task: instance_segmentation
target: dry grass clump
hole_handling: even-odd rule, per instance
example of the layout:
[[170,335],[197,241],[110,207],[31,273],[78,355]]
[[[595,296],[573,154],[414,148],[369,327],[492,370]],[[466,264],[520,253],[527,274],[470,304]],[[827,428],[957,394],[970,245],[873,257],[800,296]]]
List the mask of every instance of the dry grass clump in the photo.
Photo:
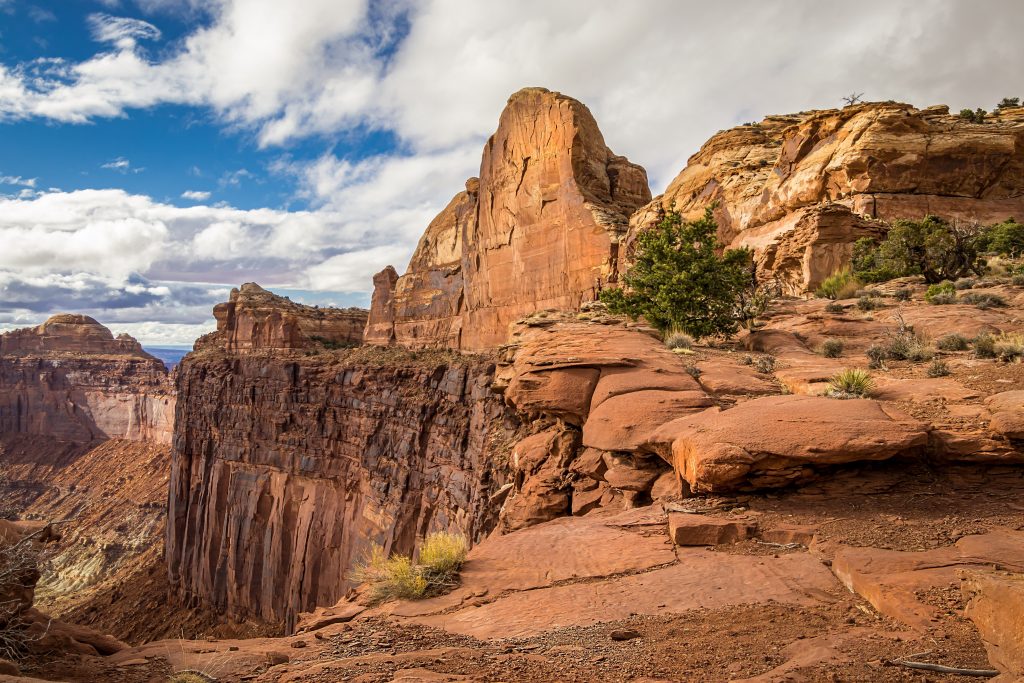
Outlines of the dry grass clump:
[[960,296],[960,303],[973,305],[982,310],[993,308],[1006,306],[1006,301],[999,295],[990,293],[970,292]]
[[844,349],[844,345],[843,341],[839,339],[829,338],[824,341],[821,346],[821,352],[824,357],[829,358],[837,358],[841,356]]
[[949,368],[946,362],[936,357],[929,366],[927,372],[927,376],[930,378],[935,378],[948,376],[950,372]]
[[836,301],[830,301],[824,308],[825,312],[830,313],[836,314],[840,314],[844,312],[844,306]]
[[829,379],[829,387],[826,393],[830,397],[843,399],[854,398],[862,398],[870,395],[874,387],[874,381],[867,371],[854,368],[849,368],[841,371]]
[[217,680],[213,677],[198,671],[187,670],[172,673],[168,679],[168,683],[209,683]]
[[693,337],[681,331],[672,331],[665,339],[665,344],[668,348],[673,350],[680,349],[687,350],[691,349],[694,343]]
[[1024,334],[1018,333],[1003,333],[993,339],[993,351],[996,358],[1007,362],[1014,361],[1020,362],[1024,357]]
[[356,579],[369,584],[371,604],[396,599],[419,599],[442,593],[457,585],[457,575],[465,560],[468,549],[467,541],[462,535],[445,532],[428,534],[421,546],[418,561],[414,563],[410,557],[397,555],[388,557],[380,546],[375,546],[364,563],[357,567],[355,575]]
[[770,374],[774,372],[776,363],[775,357],[771,355],[764,355],[757,358],[754,362],[753,367],[759,373],[766,374]]
[[962,335],[955,333],[951,333],[939,338],[936,342],[936,347],[942,351],[962,351],[967,349],[970,341]]
[[996,358],[995,345],[995,339],[991,334],[983,333],[973,339],[972,342],[974,349],[974,355],[978,358]]

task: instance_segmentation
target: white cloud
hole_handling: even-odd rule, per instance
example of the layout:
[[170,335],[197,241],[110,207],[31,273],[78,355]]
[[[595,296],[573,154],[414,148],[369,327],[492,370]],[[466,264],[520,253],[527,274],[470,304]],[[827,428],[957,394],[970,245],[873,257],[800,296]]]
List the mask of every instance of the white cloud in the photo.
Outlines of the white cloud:
[[146,169],[143,167],[132,167],[131,162],[127,159],[123,157],[118,157],[110,161],[101,165],[101,168],[118,172],[124,174],[131,172],[132,173],[140,173]]
[[100,13],[89,14],[88,20],[93,39],[99,42],[111,43],[122,49],[133,49],[138,40],[159,40],[162,34],[154,25],[142,20],[125,17],[118,17]]
[[191,190],[181,193],[181,198],[194,201],[206,201],[211,197],[211,193],[207,191],[202,191]]
[[29,188],[35,188],[38,178],[24,178],[20,176],[0,175],[0,184],[7,185],[14,185]]

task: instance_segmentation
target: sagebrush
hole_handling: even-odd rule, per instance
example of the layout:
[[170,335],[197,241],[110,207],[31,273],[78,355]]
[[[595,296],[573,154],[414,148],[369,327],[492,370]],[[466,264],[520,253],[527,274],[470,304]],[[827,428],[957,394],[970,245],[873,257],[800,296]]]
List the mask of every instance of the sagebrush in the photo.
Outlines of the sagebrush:
[[428,534],[421,545],[417,562],[410,557],[399,555],[388,556],[380,546],[374,546],[370,554],[356,570],[354,578],[368,584],[370,601],[376,603],[394,599],[419,599],[442,593],[457,585],[458,573],[466,559],[468,544],[464,536],[446,532]]

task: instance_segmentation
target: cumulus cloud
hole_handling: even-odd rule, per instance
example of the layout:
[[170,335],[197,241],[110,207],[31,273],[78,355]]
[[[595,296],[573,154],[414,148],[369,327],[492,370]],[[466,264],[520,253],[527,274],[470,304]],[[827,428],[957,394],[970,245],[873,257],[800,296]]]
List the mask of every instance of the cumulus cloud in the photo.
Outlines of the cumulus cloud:
[[181,193],[181,198],[194,201],[206,201],[211,197],[211,193],[207,191],[202,191],[191,190]]
[[20,176],[8,175],[0,175],[0,184],[5,185],[13,185],[28,188],[35,188],[38,178],[24,178]]

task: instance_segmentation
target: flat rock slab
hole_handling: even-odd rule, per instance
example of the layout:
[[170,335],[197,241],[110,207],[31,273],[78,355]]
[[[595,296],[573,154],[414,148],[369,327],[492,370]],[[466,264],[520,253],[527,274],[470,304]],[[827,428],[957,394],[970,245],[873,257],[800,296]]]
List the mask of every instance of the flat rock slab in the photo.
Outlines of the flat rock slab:
[[781,392],[781,388],[769,375],[759,374],[750,367],[722,359],[714,359],[696,365],[700,372],[699,381],[706,391],[719,395],[735,395],[739,396],[754,395],[766,395],[777,394]]
[[1024,389],[999,393],[988,398],[985,402],[992,415],[989,426],[992,431],[1012,440],[1024,440]]
[[818,397],[788,395],[752,399],[726,411],[712,409],[667,423],[653,434],[651,447],[670,462],[694,491],[715,491],[731,489],[751,480],[761,486],[786,485],[810,466],[832,465],[865,460],[883,460],[925,447],[928,440],[927,426],[891,406],[867,399],[840,400]]
[[[490,599],[507,591],[522,591],[546,587],[565,580],[601,577],[649,569],[675,561],[672,547],[664,534],[665,514],[654,506],[610,516],[564,517],[502,536],[492,536],[472,549],[462,570],[460,587],[452,593],[428,600],[398,603],[390,613],[401,616],[425,615],[484,597]],[[653,524],[659,531],[653,535],[642,532]]]
[[945,378],[911,379],[894,379],[881,377],[876,379],[875,388],[871,396],[877,400],[898,401],[908,401],[918,403],[937,401],[954,403],[981,398],[982,394],[966,387],[956,380]]
[[700,608],[718,608],[732,605],[761,603],[773,600],[787,604],[808,605],[819,601],[814,595],[838,587],[833,575],[816,559],[805,553],[788,554],[777,557],[754,557],[711,552],[695,549],[680,549],[678,564],[648,572],[593,582],[577,583],[517,593],[477,607],[470,607],[452,613],[416,618],[415,622],[482,639],[532,636],[566,626],[584,626],[627,618],[634,614],[676,614]]
[[738,542],[751,537],[756,533],[757,524],[747,519],[728,519],[707,515],[673,512],[668,515],[669,536],[676,546],[707,546]]
[[607,451],[635,451],[648,441],[652,432],[663,424],[683,416],[699,412],[712,406],[712,400],[702,391],[641,390],[608,398],[591,412],[582,430],[583,445]]
[[1016,572],[1024,572],[1024,531],[1001,530],[985,534],[964,537],[952,546],[921,552],[845,547],[836,552],[832,565],[834,573],[847,587],[867,600],[879,611],[919,631],[928,629],[938,617],[936,609],[919,601],[914,593],[939,586],[949,586],[958,584],[960,569],[980,569],[994,565]]

